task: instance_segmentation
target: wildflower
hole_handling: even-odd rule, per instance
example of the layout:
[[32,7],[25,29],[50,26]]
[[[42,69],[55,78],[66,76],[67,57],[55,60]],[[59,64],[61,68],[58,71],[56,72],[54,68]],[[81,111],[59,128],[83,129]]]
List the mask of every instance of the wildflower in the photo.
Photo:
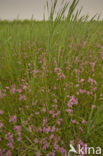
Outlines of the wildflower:
[[12,154],[10,150],[6,152],[5,156],[12,156]]
[[38,143],[38,138],[35,138],[34,141],[34,143]]
[[53,118],[59,115],[60,113],[60,111],[58,111],[58,112],[53,114],[52,116]]
[[79,84],[76,84],[76,87],[79,87]]
[[54,112],[54,110],[50,110],[49,113],[49,114],[53,114]]
[[78,104],[78,100],[75,96],[71,96],[69,102],[68,103],[68,107],[72,108],[73,105],[77,105]]
[[76,92],[77,95],[81,94],[79,93],[81,92]]
[[59,152],[63,154],[65,156],[67,155],[67,151],[62,147],[60,147],[59,150]]
[[21,141],[21,137],[19,137],[18,136],[17,141]]
[[20,101],[22,101],[26,100],[26,96],[24,95],[20,95],[19,98]]
[[82,124],[87,124],[87,121],[83,120],[82,119]]
[[15,123],[17,119],[16,115],[14,115],[10,117],[9,122],[11,122]]
[[21,126],[20,125],[16,125],[15,124],[14,129],[17,133],[18,137],[17,140],[20,141],[21,139]]
[[60,68],[56,67],[54,69],[55,72],[60,72],[62,70]]
[[72,109],[66,109],[65,111],[71,115],[72,115],[73,111]]
[[60,118],[57,122],[58,125],[60,126],[63,120],[61,119]]
[[14,147],[13,142],[9,142],[8,145],[9,148],[14,149]]
[[79,128],[80,132],[83,132],[83,130],[80,126]]
[[3,126],[3,123],[1,121],[0,124],[0,130]]
[[51,132],[55,132],[56,131],[56,127],[54,126],[51,127]]
[[43,131],[48,134],[51,130],[50,126],[46,128],[45,126],[43,129]]
[[94,80],[91,78],[89,78],[88,81],[92,86],[93,84],[96,85],[97,84],[96,80]]
[[46,112],[46,108],[44,106],[42,109],[42,112]]
[[39,115],[41,113],[39,112],[35,112],[35,115]]
[[22,86],[23,90],[26,90],[28,88],[26,87],[28,86],[24,85]]
[[65,76],[63,73],[57,73],[58,79],[56,80],[60,80],[66,77]]
[[85,90],[81,89],[79,89],[79,93],[83,94],[83,93],[87,92]]
[[15,125],[14,127],[14,131],[15,130],[18,132],[22,131],[21,130],[21,126],[19,125]]
[[41,126],[45,126],[48,120],[49,119],[45,118],[43,120],[43,125]]
[[39,132],[42,132],[42,128],[40,126],[38,129]]
[[46,150],[49,146],[49,144],[47,143],[43,145],[43,150]]
[[1,90],[0,92],[0,100],[3,96]]
[[74,120],[72,120],[70,121],[74,124],[79,124],[78,121]]
[[22,91],[22,89],[17,89],[16,91],[19,93],[23,92]]
[[88,91],[87,90],[87,95],[93,95],[92,92]]
[[10,88],[7,86],[4,88],[8,90]]
[[13,134],[11,132],[7,132],[9,133],[5,134],[5,139],[9,141],[9,142],[13,142]]
[[49,137],[50,141],[51,140],[54,138],[54,134],[51,134]]
[[4,111],[0,110],[0,115],[3,115]]
[[15,94],[16,88],[15,89],[16,85],[14,84],[13,84],[10,91],[11,94]]
[[57,86],[55,84],[53,88],[55,91],[57,88]]
[[54,102],[55,103],[57,103],[57,99],[55,97]]

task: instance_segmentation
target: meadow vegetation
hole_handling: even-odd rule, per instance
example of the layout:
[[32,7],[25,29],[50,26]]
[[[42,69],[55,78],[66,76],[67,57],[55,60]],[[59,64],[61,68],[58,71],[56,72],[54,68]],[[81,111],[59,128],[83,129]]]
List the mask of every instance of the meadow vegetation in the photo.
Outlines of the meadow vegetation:
[[[93,18],[88,21],[88,16],[79,17],[81,11],[77,11],[74,15],[74,11],[79,1],[74,0],[68,9],[69,4],[64,2],[58,12],[56,9],[57,1],[55,0],[50,9],[47,2],[47,8],[50,13],[48,21],[39,21],[29,20],[21,21],[17,20],[11,21],[0,21],[0,156],[67,156],[70,147],[69,146],[71,142],[76,149],[78,144],[82,146],[96,147],[100,146],[103,150],[103,21],[96,20]],[[67,9],[68,13],[66,17],[64,15]],[[58,13],[55,15],[55,10]]]

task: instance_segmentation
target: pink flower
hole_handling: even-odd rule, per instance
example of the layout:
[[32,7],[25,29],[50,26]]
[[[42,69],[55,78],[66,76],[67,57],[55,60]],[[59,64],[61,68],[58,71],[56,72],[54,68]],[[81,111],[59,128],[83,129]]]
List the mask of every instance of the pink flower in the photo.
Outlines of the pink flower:
[[14,147],[13,142],[9,142],[8,145],[9,148],[14,149]]
[[43,145],[43,150],[46,150],[48,148],[49,144],[47,143]]
[[83,132],[83,129],[81,127],[79,128],[80,132]]
[[50,110],[49,113],[49,114],[53,114],[54,112],[54,110]]
[[55,103],[57,103],[57,99],[55,97],[54,102]]
[[79,93],[83,94],[83,93],[87,92],[85,90],[81,89],[79,89]]
[[14,131],[15,130],[18,132],[22,131],[21,130],[21,126],[19,125],[15,125],[14,127]]
[[1,92],[0,90],[0,100],[3,96]]
[[24,95],[20,95],[19,98],[20,101],[22,101],[26,100],[26,96]]
[[87,90],[87,95],[93,95],[92,92],[88,91]]
[[39,112],[35,112],[35,115],[39,115],[41,113]]
[[67,151],[62,147],[59,147],[58,151],[59,149],[60,153],[64,154],[62,155],[65,156],[67,155]]
[[45,126],[48,121],[47,117],[46,119],[45,117],[43,120],[43,125],[41,126]]
[[65,78],[65,75],[62,73],[57,73],[58,79],[56,80],[62,80],[60,79]]
[[75,96],[71,96],[69,102],[68,103],[68,107],[72,108],[73,105],[77,105],[78,104],[78,100]]
[[76,84],[76,87],[79,87],[79,84]]
[[74,120],[72,120],[70,121],[74,124],[79,124],[78,121]]
[[16,115],[14,115],[10,117],[9,122],[11,122],[15,123],[17,119]]
[[66,109],[65,111],[71,115],[72,115],[73,111],[72,109]]
[[22,91],[22,89],[17,89],[16,91],[19,93],[23,92]]
[[24,85],[21,87],[25,90],[28,88],[26,87],[28,86]]
[[44,106],[42,109],[42,112],[46,112],[46,108]]
[[59,115],[60,113],[60,111],[58,111],[58,112],[53,114],[52,116],[53,118]]
[[45,126],[43,129],[43,131],[48,134],[51,130],[50,126],[46,128]]
[[7,132],[9,133],[5,134],[5,139],[9,141],[9,142],[13,142],[13,134],[11,132]]
[[10,150],[6,152],[5,156],[12,156],[12,154]]
[[51,131],[51,132],[55,132],[56,131],[56,127],[54,126],[52,126]]
[[3,115],[4,111],[0,110],[0,115]]
[[56,67],[54,69],[55,72],[60,72],[62,70],[60,68]]
[[88,81],[92,86],[93,84],[96,85],[98,83],[96,81],[91,78],[89,78]]
[[15,89],[16,85],[14,84],[13,84],[10,91],[11,94],[15,94],[16,88]]
[[35,138],[34,141],[34,143],[38,143],[38,138]]
[[42,132],[42,128],[40,126],[38,130],[40,132]]
[[4,88],[8,90],[10,88],[7,86]]
[[40,71],[37,70],[35,69],[31,71],[31,73],[36,74]]
[[60,126],[63,120],[61,119],[60,118],[57,122],[58,125]]
[[21,141],[21,138],[20,135],[17,139],[17,141]]
[[55,84],[53,88],[55,91],[57,88],[57,86]]
[[54,134],[51,134],[49,137],[50,141],[51,140],[54,138]]
[[82,124],[87,124],[87,121],[83,120],[82,119]]
[[1,121],[0,124],[0,130],[3,126],[3,123]]

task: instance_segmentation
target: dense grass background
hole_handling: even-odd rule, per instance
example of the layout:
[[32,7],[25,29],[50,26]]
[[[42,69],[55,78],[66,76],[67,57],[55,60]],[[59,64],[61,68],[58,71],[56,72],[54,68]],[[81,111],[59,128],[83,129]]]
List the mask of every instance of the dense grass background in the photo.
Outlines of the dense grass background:
[[50,19],[49,21],[42,21],[40,22],[31,20],[19,21],[14,21],[10,22],[6,21],[0,21],[0,156],[17,156],[57,156],[64,155],[66,156],[70,148],[70,142],[77,148],[78,143],[82,146],[86,144],[90,147],[96,147],[100,146],[103,150],[103,74],[103,22],[94,20],[88,21],[78,21],[60,20],[54,21]]

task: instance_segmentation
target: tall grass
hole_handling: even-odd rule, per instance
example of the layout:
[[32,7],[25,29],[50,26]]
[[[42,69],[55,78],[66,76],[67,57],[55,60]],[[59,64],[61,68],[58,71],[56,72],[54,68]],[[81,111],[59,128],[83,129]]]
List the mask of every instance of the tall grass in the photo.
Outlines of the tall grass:
[[75,10],[79,2],[78,0],[74,0],[70,3],[65,1],[61,1],[61,8],[58,8],[59,1],[55,0],[51,2],[51,8],[50,5],[50,0],[46,3],[49,14],[49,17],[47,21],[27,21],[29,20],[22,21],[16,20],[11,22],[7,21],[0,21],[0,133],[0,156],[14,155],[23,156],[59,156],[63,155],[67,156],[70,147],[69,146],[71,142],[77,150],[77,145],[80,144],[82,148],[86,144],[90,147],[95,147],[100,146],[103,150],[103,133],[102,135],[103,127],[103,117],[102,113],[103,109],[103,87],[102,83],[103,79],[103,30],[102,31],[103,23],[98,17],[95,21],[95,16],[89,20],[87,15],[81,17],[80,15],[82,10]]

